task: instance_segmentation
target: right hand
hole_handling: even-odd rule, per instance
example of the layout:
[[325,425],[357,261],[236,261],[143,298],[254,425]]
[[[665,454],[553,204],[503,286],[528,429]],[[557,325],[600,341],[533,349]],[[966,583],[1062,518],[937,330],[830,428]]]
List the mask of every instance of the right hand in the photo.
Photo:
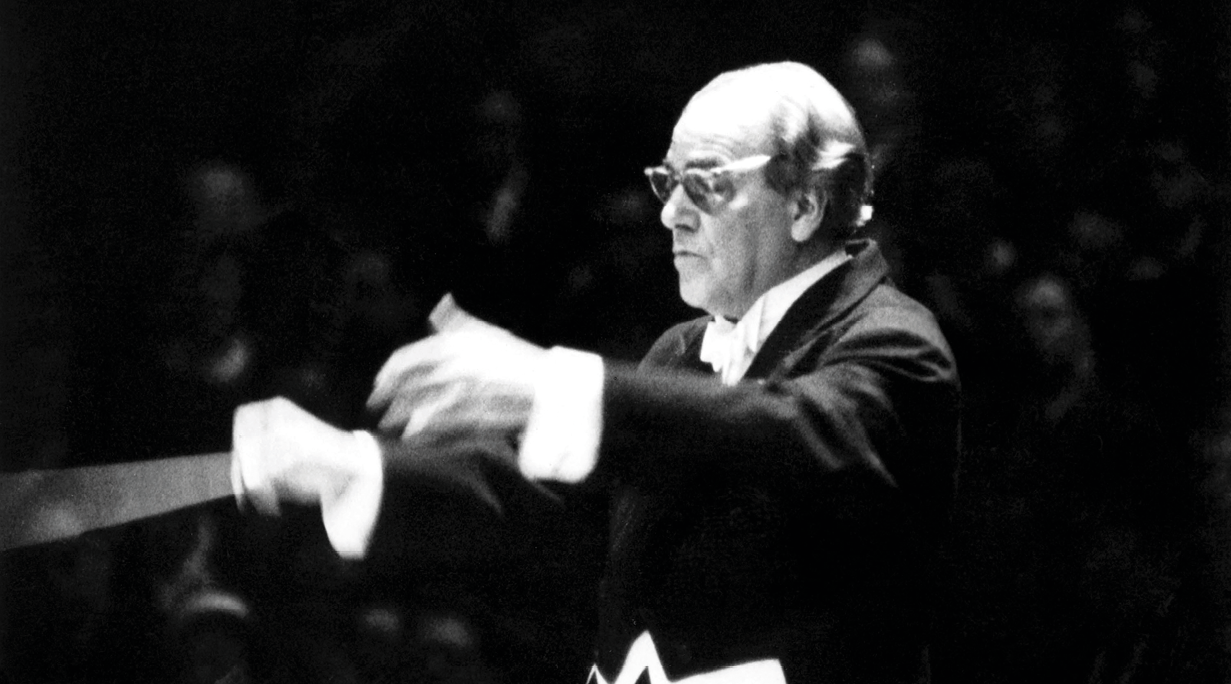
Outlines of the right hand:
[[237,499],[249,502],[265,514],[277,514],[280,501],[308,504],[324,504],[336,500],[352,482],[362,475],[371,455],[367,453],[367,444],[356,435],[325,423],[287,399],[281,397],[239,406],[233,416],[232,483]]
[[515,434],[524,431],[531,415],[537,380],[542,374],[547,350],[521,339],[504,329],[477,318],[460,308],[449,294],[444,296],[429,318],[436,334],[395,351],[377,374],[367,405],[370,409],[383,411],[380,428],[401,434],[403,441],[431,442],[466,436]]

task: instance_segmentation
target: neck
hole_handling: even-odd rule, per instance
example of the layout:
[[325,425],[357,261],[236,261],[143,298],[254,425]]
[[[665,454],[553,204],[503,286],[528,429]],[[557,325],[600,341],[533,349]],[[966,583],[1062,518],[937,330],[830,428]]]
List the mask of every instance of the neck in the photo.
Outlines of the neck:
[[750,297],[733,310],[725,312],[708,312],[712,315],[719,316],[735,321],[742,319],[757,300],[763,297],[765,293],[797,276],[820,263],[825,259],[841,250],[841,246],[833,247],[817,241],[800,246],[792,256],[773,283]]

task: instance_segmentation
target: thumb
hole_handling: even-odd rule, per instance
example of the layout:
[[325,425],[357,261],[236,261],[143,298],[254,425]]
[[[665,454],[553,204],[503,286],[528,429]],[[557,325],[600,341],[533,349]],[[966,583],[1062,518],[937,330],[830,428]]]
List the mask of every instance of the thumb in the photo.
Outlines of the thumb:
[[434,332],[438,333],[457,330],[470,323],[478,320],[459,306],[451,293],[446,293],[432,310],[428,319]]

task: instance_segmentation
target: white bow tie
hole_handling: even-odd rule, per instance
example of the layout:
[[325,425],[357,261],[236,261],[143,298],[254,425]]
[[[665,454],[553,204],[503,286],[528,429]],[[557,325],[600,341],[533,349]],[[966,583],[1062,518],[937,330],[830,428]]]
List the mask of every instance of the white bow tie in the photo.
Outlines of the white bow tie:
[[700,359],[710,364],[721,377],[723,383],[729,385],[735,384],[744,374],[757,350],[757,341],[755,332],[744,322],[750,318],[746,316],[740,323],[734,323],[722,317],[717,317],[707,325],[702,341],[700,352]]

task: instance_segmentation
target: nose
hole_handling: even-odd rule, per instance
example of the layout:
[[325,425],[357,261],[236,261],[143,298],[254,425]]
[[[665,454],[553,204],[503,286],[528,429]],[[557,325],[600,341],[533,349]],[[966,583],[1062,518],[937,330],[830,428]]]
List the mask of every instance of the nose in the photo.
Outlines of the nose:
[[673,189],[670,196],[664,204],[660,214],[660,222],[669,230],[683,229],[694,230],[698,227],[697,209],[688,198],[681,184]]

